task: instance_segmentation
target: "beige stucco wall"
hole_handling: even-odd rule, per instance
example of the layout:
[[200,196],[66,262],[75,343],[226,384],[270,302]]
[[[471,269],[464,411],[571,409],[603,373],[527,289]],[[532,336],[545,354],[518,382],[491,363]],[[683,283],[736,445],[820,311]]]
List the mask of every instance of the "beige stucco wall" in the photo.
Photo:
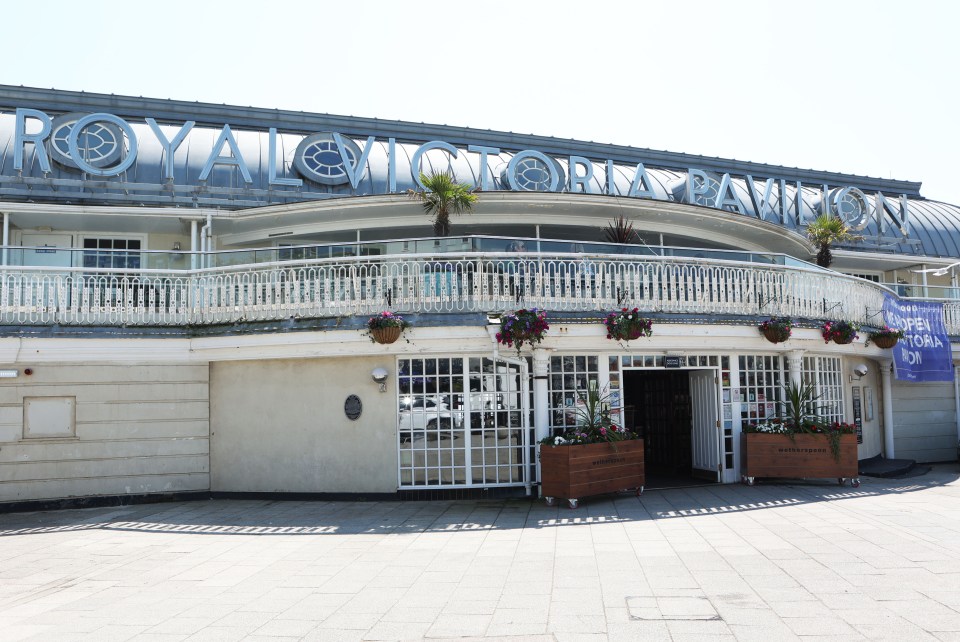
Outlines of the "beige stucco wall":
[[[208,393],[208,369],[206,365],[19,364],[0,364],[0,368],[18,368],[18,378],[0,380],[0,503],[58,498],[185,491],[204,491],[209,488]],[[75,436],[36,439],[24,436],[24,397],[39,398],[62,397],[76,399]],[[29,377],[22,371],[28,366],[34,371]]]
[[[369,357],[218,362],[210,365],[211,425],[211,490],[217,492],[395,492],[397,488],[396,402],[395,364],[392,357]],[[343,404],[350,393],[357,394],[363,403],[362,415],[355,422],[346,418]],[[371,378],[370,372],[379,365],[389,370],[388,391],[382,394]]]

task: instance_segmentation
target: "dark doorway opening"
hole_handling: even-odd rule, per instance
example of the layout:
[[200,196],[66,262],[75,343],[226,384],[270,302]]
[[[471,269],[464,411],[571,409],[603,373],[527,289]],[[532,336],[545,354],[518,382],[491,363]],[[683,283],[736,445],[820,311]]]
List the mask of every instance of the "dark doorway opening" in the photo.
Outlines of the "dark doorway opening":
[[703,480],[694,478],[692,448],[692,424],[693,420],[689,370],[626,370],[623,374],[623,402],[625,411],[624,422],[626,426],[641,434],[644,439],[646,478],[646,488],[660,488],[704,484]]

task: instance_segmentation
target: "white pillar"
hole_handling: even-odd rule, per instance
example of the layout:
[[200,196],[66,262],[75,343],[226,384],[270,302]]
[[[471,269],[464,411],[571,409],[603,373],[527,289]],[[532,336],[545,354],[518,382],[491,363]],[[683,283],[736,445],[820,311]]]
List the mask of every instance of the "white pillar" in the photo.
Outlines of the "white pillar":
[[549,389],[548,385],[549,367],[549,351],[542,348],[534,348],[533,353],[533,381],[534,421],[535,436],[537,441],[549,436]]
[[892,397],[892,360],[879,360],[880,368],[883,403],[884,456],[888,459],[892,459],[895,457],[894,436],[893,402]]
[[10,213],[3,213],[2,244],[2,257],[0,257],[0,263],[4,266],[9,265],[8,246],[9,248],[10,218]]
[[198,220],[191,220],[190,234],[191,236],[190,247],[191,255],[190,259],[191,269],[198,269],[198,256],[199,246],[198,248],[199,241]]
[[789,377],[792,384],[799,386],[802,382],[802,370],[804,350],[791,350],[787,352],[787,358]]

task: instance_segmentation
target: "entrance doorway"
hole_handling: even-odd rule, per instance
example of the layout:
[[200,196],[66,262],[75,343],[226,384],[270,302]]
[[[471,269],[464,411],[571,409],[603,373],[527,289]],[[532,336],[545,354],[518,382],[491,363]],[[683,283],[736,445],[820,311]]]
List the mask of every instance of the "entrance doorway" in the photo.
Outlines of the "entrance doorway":
[[715,370],[624,370],[623,377],[624,424],[643,436],[644,442],[647,489],[700,484],[706,481],[719,481],[719,435]]

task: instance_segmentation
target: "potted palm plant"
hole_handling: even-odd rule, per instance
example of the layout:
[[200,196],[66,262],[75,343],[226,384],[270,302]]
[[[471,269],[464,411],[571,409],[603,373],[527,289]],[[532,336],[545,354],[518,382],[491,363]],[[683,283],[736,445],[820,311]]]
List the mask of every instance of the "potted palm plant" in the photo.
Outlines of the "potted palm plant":
[[617,411],[612,411],[610,397],[599,390],[595,381],[591,381],[587,392],[578,394],[577,425],[564,433],[545,438],[540,442],[539,453],[541,468],[541,492],[549,506],[558,498],[566,499],[570,508],[577,508],[582,497],[614,492],[633,488],[638,496],[642,494],[645,479],[643,439],[613,419]]
[[424,210],[427,215],[433,216],[433,229],[436,236],[447,237],[450,233],[450,215],[469,212],[478,200],[478,196],[468,184],[458,182],[452,172],[442,172],[429,174],[420,173],[420,183],[424,186],[424,190],[409,190],[407,195],[421,203]]
[[828,214],[822,214],[807,226],[807,236],[818,248],[818,253],[816,259],[817,265],[828,269],[832,262],[832,253],[831,248],[833,244],[840,242],[859,240],[861,237],[853,233],[852,228],[841,218]]
[[781,404],[782,417],[744,426],[741,437],[742,467],[742,480],[749,485],[753,485],[757,477],[774,478],[836,478],[842,486],[849,479],[853,487],[859,487],[856,433],[854,425],[840,422],[826,422],[819,417],[815,404],[818,396],[813,385],[792,383],[784,388],[785,399]]

